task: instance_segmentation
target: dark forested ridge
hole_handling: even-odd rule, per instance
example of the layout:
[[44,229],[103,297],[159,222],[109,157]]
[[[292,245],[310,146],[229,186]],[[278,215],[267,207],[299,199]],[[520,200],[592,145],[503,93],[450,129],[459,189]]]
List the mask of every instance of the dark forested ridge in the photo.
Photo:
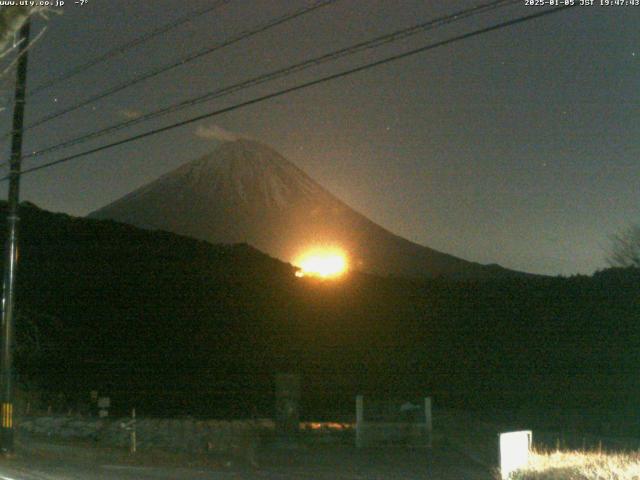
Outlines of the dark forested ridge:
[[305,381],[304,405],[310,413],[349,407],[355,392],[433,394],[439,403],[510,406],[526,403],[540,406],[625,405],[640,399],[640,273],[636,270],[609,269],[588,277],[556,278],[521,278],[467,282],[443,280],[417,281],[352,273],[335,283],[295,277],[293,267],[269,257],[247,245],[215,245],[167,233],[146,231],[114,222],[74,218],[24,205],[22,209],[18,297],[18,367],[22,380],[43,389],[65,392],[70,397],[85,398],[91,388],[110,393],[116,404],[158,414],[246,414],[254,407],[265,412],[272,406],[272,374],[278,370],[300,371]]

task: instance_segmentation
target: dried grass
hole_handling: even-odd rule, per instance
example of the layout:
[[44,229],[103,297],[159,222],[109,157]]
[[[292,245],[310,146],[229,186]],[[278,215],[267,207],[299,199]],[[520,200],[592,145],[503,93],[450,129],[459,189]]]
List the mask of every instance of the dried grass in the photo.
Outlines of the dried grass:
[[529,466],[512,474],[511,478],[515,480],[629,480],[633,479],[640,480],[640,452],[622,453],[574,451],[564,452],[560,451],[547,453],[541,452],[533,452],[530,457]]

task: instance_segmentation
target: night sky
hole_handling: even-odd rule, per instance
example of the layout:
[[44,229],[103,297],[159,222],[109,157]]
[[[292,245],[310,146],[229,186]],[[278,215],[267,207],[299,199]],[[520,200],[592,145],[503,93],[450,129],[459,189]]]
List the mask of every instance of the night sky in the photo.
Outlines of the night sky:
[[[589,274],[605,267],[609,237],[640,218],[640,6],[578,7],[459,42],[112,149],[22,177],[22,198],[43,208],[78,215],[87,214],[180,165],[215,149],[217,141],[200,134],[215,125],[269,143],[339,198],[384,227],[415,242],[473,261],[551,275]],[[127,89],[25,133],[26,153],[339,48],[484,2],[443,0],[423,1],[343,0]],[[34,21],[33,32],[48,28],[30,53],[28,85],[32,87],[175,19],[213,4],[213,0],[90,0],[82,7],[69,0],[60,15]],[[64,82],[27,98],[27,124],[115,85],[312,2],[236,0]],[[178,112],[85,144],[25,162],[28,167],[381,58],[543,9],[522,3],[475,17]],[[10,129],[13,72],[2,80],[6,109],[0,112],[2,132]],[[2,146],[8,160],[9,143]],[[6,181],[0,193],[6,198]]]

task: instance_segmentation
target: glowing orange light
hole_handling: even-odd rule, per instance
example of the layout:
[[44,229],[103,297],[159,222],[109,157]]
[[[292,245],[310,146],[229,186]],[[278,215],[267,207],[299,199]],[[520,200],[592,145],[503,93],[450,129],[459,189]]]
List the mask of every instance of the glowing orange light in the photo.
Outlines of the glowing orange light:
[[300,427],[304,430],[352,430],[355,428],[355,424],[346,423],[330,422],[301,422]]
[[296,273],[297,277],[312,276],[319,277],[325,279],[336,278],[346,273],[348,268],[346,255],[341,251],[337,249],[326,249],[316,249],[306,252],[298,257],[294,264],[300,268]]

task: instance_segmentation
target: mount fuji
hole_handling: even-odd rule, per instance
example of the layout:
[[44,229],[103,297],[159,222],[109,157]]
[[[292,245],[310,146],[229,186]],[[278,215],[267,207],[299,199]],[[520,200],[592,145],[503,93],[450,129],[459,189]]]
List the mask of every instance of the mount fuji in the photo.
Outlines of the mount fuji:
[[348,253],[350,268],[368,273],[415,278],[446,277],[460,279],[491,278],[523,274],[494,265],[483,265],[458,258],[417,244],[393,234],[354,210],[323,188],[300,169],[270,147],[254,140],[238,139],[224,142],[213,152],[178,168],[89,215],[96,219],[109,219],[147,229],[167,231],[215,243],[247,243],[272,256],[291,263],[305,249],[321,246],[337,247]]

